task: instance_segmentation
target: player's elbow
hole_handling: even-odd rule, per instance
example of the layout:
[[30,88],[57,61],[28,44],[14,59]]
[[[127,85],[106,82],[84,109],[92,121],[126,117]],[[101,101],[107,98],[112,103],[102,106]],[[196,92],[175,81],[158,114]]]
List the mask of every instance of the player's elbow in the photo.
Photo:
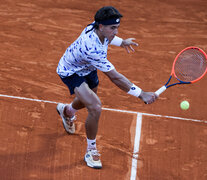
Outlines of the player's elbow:
[[114,69],[108,72],[105,72],[105,73],[109,78],[112,82],[116,81],[121,78],[121,74]]

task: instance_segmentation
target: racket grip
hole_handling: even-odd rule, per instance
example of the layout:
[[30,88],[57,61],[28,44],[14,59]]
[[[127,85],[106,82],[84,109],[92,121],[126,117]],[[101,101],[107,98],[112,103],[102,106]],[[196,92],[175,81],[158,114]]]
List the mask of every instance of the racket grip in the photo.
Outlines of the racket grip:
[[154,93],[158,96],[162,93],[167,89],[166,86],[163,86]]

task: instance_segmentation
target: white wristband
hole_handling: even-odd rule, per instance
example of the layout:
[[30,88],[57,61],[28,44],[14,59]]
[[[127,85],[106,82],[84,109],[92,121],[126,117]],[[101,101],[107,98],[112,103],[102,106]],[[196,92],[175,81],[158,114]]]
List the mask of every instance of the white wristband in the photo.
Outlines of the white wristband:
[[126,93],[132,95],[136,97],[139,97],[141,93],[142,89],[140,89],[140,88],[133,84],[129,91]]
[[110,43],[111,45],[120,46],[121,46],[123,39],[117,36],[115,36]]

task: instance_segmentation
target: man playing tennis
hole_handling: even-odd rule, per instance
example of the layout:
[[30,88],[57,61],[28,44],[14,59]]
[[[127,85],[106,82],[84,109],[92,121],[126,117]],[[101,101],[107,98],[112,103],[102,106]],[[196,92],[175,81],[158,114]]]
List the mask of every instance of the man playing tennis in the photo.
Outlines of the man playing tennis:
[[124,47],[129,52],[130,50],[134,51],[131,45],[137,46],[137,43],[133,42],[133,38],[126,39],[124,40],[116,36],[120,23],[120,18],[123,16],[113,7],[107,6],[98,10],[94,17],[95,21],[84,29],[79,37],[69,46],[60,60],[57,69],[57,73],[70,90],[70,95],[75,94],[75,98],[71,104],[65,104],[59,103],[57,106],[57,110],[61,117],[66,131],[71,134],[75,134],[75,125],[74,123],[76,111],[86,107],[88,111],[88,115],[85,124],[87,140],[87,148],[84,160],[89,167],[96,168],[102,168],[102,164],[100,160],[100,155],[97,150],[96,145],[96,138],[98,127],[98,123],[102,108],[100,107],[102,106],[99,98],[97,95],[97,91],[99,82],[97,74],[97,68],[101,71],[116,85],[121,89],[129,94],[139,98],[148,104],[149,104],[155,101],[156,97],[155,93],[151,92],[145,92],[131,82],[123,75],[116,71],[115,67],[107,60],[107,49],[109,44]]

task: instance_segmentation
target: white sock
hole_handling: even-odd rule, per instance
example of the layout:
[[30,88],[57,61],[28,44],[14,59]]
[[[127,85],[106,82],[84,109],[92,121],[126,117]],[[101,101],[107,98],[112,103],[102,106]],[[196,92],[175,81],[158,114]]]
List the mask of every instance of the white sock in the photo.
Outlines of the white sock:
[[72,107],[72,103],[70,104],[69,105],[69,110],[73,115],[78,111]]
[[92,140],[91,140],[87,138],[87,150],[92,149],[96,149],[96,139]]
[[[67,106],[65,110],[66,116],[70,117],[70,118],[74,116],[77,111],[77,110],[72,107],[72,103],[68,105]],[[71,121],[73,121],[72,119]]]

